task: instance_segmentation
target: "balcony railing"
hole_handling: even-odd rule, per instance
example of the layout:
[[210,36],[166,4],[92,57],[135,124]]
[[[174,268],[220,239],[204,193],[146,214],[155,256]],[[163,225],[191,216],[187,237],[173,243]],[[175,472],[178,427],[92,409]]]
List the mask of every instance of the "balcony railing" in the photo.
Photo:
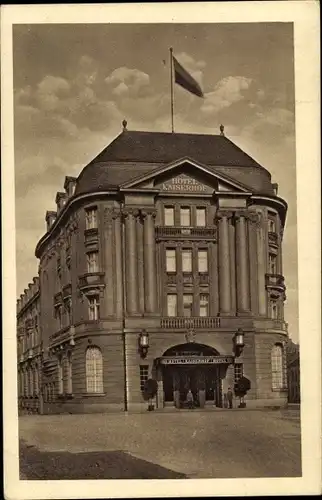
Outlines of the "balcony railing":
[[193,329],[216,328],[220,328],[220,318],[216,317],[189,317],[191,318],[183,317],[162,317],[161,320],[161,328],[172,329]]
[[87,229],[84,231],[85,241],[85,245],[94,245],[98,243],[98,228],[89,228],[91,229]]
[[273,288],[282,289],[280,290],[285,290],[284,276],[277,274],[266,274],[266,287]]
[[209,275],[206,273],[201,273],[195,276],[196,275],[190,274],[186,274],[184,273],[181,275],[174,273],[167,273],[166,279],[166,283],[169,285],[175,285],[179,283],[177,282],[180,282],[185,285],[196,284],[199,282],[199,285],[208,285],[209,283]]
[[72,292],[72,288],[71,284],[68,284],[63,287],[62,296],[63,294],[63,299],[65,300],[70,297],[71,297]]
[[79,288],[82,292],[83,291],[87,289],[104,286],[104,279],[105,273],[103,272],[96,272],[94,273],[87,273],[79,277]]
[[161,239],[196,239],[211,240],[215,240],[217,235],[217,229],[215,226],[211,227],[194,227],[164,226],[157,226],[155,229],[156,238],[160,240]]
[[278,234],[274,232],[269,232],[268,235],[268,240],[269,244],[276,246],[278,246]]
[[62,293],[61,291],[57,293],[54,296],[54,306],[57,305],[61,304],[62,302]]

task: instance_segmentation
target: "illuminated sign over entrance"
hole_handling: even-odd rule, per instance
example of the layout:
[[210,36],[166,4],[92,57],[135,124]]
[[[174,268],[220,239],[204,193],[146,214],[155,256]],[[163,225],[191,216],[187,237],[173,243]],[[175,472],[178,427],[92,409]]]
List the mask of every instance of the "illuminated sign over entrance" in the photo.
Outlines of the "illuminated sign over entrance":
[[173,365],[200,364],[232,364],[234,359],[233,356],[167,356],[160,358],[160,363],[164,365]]

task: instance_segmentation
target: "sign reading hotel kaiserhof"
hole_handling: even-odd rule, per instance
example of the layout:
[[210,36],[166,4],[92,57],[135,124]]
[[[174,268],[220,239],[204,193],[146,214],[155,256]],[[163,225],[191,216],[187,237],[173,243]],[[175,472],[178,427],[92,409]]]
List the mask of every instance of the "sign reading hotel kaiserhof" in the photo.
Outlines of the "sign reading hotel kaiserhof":
[[162,191],[176,192],[203,193],[212,193],[213,189],[203,184],[197,180],[188,176],[185,174],[180,174],[179,176],[175,177],[164,182],[159,186]]
[[220,363],[227,364],[233,364],[233,356],[193,356],[187,357],[175,356],[171,357],[168,357],[164,357],[160,358],[160,363],[163,364],[222,364]]

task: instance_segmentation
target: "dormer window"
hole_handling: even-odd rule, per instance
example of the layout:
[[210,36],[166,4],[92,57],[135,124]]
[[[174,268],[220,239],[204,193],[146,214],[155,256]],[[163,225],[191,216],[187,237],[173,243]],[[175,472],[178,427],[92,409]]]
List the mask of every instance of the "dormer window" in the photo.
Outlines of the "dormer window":
[[49,231],[51,227],[52,227],[56,220],[57,216],[57,212],[49,211],[48,212],[47,210],[45,219],[47,224],[47,231]]
[[75,192],[77,179],[74,177],[67,176],[65,177],[64,188],[65,190],[68,197],[69,197],[73,196]]

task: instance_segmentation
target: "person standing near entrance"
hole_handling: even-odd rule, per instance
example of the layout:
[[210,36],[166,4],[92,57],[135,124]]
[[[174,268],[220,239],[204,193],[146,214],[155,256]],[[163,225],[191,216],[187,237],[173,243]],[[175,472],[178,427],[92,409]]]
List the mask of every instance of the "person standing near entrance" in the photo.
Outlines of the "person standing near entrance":
[[194,400],[193,399],[193,395],[191,389],[189,389],[187,393],[187,397],[186,397],[188,405],[188,408],[191,409],[193,408],[193,404]]
[[227,392],[227,396],[228,408],[231,409],[232,409],[233,406],[232,402],[233,404],[233,393],[230,387],[229,387]]

